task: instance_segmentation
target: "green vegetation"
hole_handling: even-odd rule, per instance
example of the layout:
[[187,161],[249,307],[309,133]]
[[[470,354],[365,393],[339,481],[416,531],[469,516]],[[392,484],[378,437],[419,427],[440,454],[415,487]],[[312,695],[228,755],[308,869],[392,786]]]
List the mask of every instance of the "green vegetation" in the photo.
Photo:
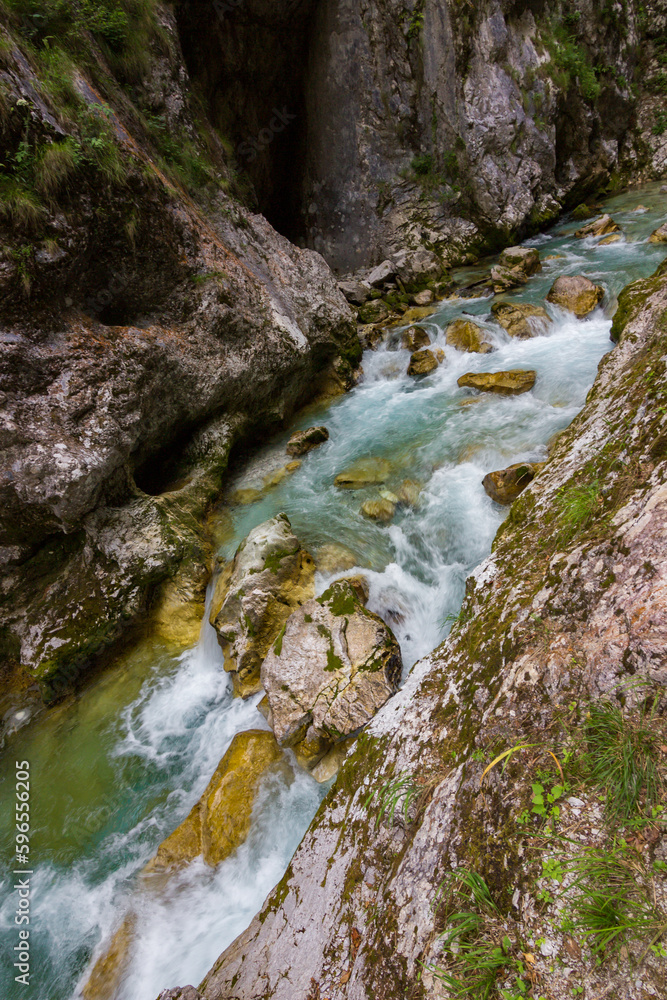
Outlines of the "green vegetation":
[[566,92],[574,85],[578,85],[584,98],[589,101],[596,101],[601,91],[601,86],[598,80],[596,68],[592,66],[588,52],[578,40],[575,32],[579,22],[578,12],[563,17],[561,23],[555,20],[551,22],[549,34],[544,38],[544,43],[551,57],[551,64],[546,67],[554,81],[560,89]]
[[602,504],[599,482],[596,479],[589,483],[575,484],[562,488],[557,495],[557,505],[565,538],[569,538],[588,527],[591,522],[599,512]]
[[393,822],[398,806],[407,825],[410,806],[418,794],[419,790],[411,775],[403,774],[396,778],[387,780],[379,789],[374,789],[367,798],[364,805],[367,810],[375,803],[376,815],[375,828],[377,829],[386,815],[390,826]]
[[606,813],[611,822],[624,822],[643,817],[659,802],[662,784],[656,763],[657,751],[655,728],[652,724],[652,713],[646,717],[642,714],[635,718],[626,717],[617,705],[604,702],[590,707],[584,730],[585,747],[584,768],[594,785],[603,789],[606,796]]

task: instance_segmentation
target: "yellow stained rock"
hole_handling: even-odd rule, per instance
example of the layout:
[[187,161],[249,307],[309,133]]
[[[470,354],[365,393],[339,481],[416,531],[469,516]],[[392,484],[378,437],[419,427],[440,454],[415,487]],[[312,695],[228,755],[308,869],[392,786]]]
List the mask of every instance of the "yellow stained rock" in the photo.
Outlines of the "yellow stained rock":
[[493,373],[466,373],[457,380],[457,384],[461,387],[467,387],[502,395],[517,395],[529,391],[534,385],[536,378],[536,371],[512,370]]
[[334,481],[336,486],[348,489],[359,489],[371,485],[383,483],[389,477],[391,470],[391,464],[388,460],[377,457],[366,457],[356,461],[347,469],[337,475]]
[[448,325],[446,332],[446,343],[460,350],[472,353],[489,353],[493,347],[484,339],[485,333],[478,325],[471,321],[458,318]]
[[133,942],[137,919],[135,913],[131,913],[125,919],[114,935],[108,948],[100,957],[95,964],[88,979],[83,988],[82,993],[84,1000],[115,1000],[124,975],[129,964],[131,946]]
[[146,871],[174,870],[201,855],[208,865],[214,866],[227,857],[244,842],[250,829],[252,811],[261,778],[268,769],[282,761],[282,753],[272,733],[261,730],[250,730],[236,735],[213,775],[203,794],[184,821],[160,846],[156,855],[147,866]]

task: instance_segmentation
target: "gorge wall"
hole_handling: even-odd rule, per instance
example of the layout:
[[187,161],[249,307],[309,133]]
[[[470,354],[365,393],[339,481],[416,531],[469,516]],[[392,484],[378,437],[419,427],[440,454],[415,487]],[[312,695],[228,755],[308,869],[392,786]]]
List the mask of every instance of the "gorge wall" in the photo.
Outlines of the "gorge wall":
[[3,442],[0,490],[2,581],[0,596],[0,647],[6,686],[23,688],[37,678],[48,701],[69,689],[79,673],[145,615],[161,584],[188,563],[173,599],[200,597],[206,576],[202,518],[219,491],[231,447],[276,427],[317,388],[317,376],[335,361],[339,387],[348,386],[360,352],[352,316],[326,263],[340,272],[376,262],[395,250],[426,245],[451,265],[535,230],[566,208],[626,178],[659,175],[664,157],[659,104],[665,13],[661,4],[446,3],[345,0],[250,0],[210,3],[105,2],[94,9],[33,0],[7,0],[2,9],[0,100],[4,168],[0,180]]

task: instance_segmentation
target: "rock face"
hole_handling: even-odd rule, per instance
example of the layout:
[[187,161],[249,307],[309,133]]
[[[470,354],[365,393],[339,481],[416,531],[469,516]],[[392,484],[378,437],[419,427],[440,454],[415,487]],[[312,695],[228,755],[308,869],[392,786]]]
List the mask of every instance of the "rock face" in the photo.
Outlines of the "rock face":
[[326,427],[322,426],[311,427],[303,431],[296,431],[290,438],[286,448],[287,454],[294,456],[301,456],[329,439],[329,433]]
[[539,272],[542,270],[539,252],[536,248],[517,246],[508,248],[502,251],[499,260],[499,266],[507,268],[520,270],[527,277]]
[[427,349],[423,349],[412,353],[406,374],[413,376],[426,375],[438,368],[438,362],[433,352]]
[[[548,465],[516,501],[496,539],[493,552],[468,581],[461,620],[441,646],[415,666],[401,692],[377,715],[345,762],[327,800],[295,854],[285,876],[246,931],[222,954],[200,986],[206,1000],[259,997],[281,1000],[318,995],[332,1000],[441,995],[429,967],[451,968],[440,945],[442,884],[456,871],[467,870],[486,881],[491,897],[512,925],[511,959],[524,960],[513,943],[545,937],[550,947],[533,955],[540,995],[570,996],[574,980],[591,996],[631,997],[637,960],[642,957],[641,988],[650,996],[665,996],[665,961],[645,950],[652,936],[629,942],[629,957],[597,965],[552,929],[562,918],[561,901],[537,901],[554,883],[542,878],[544,851],[535,848],[535,835],[545,828],[538,818],[516,821],[534,802],[532,784],[539,768],[552,767],[550,782],[560,783],[558,771],[542,747],[557,749],[585,736],[588,713],[624,699],[623,718],[644,718],[645,705],[664,706],[667,634],[667,414],[653,403],[664,397],[664,380],[646,380],[665,355],[665,332],[660,320],[667,308],[667,275],[657,276],[622,293],[614,333],[620,344],[604,358],[585,408],[559,440]],[[576,804],[560,799],[560,822],[574,842],[565,851],[618,844],[617,825],[602,824],[597,784],[578,785]],[[379,790],[399,778],[411,796],[401,801],[393,822],[380,809]],[[534,748],[513,755],[505,767],[487,768],[499,751],[523,744]],[[587,516],[573,523],[568,510],[586,494],[594,499]],[[662,899],[667,882],[648,859],[644,869]],[[631,853],[629,865],[654,849],[664,858],[664,835],[654,845]],[[563,745],[553,734],[563,726]],[[567,781],[573,771],[563,762]]]
[[211,604],[210,619],[225,655],[225,669],[231,671],[236,693],[246,696],[259,690],[259,672],[262,661],[290,614],[313,595],[315,566],[311,557],[300,545],[285,514],[281,514],[254,529],[241,544],[231,564],[226,567],[219,576]]
[[263,730],[250,730],[236,735],[213,775],[200,799],[183,822],[160,846],[155,857],[147,866],[148,871],[173,870],[200,856],[209,865],[214,867],[244,842],[249,832],[253,805],[260,781],[268,769],[280,763],[282,752],[272,734]]
[[391,631],[381,619],[363,606],[349,583],[341,582],[332,585],[321,597],[311,600],[291,616],[281,637],[263,663],[261,677],[271,708],[271,723],[278,743],[285,747],[294,746],[306,738],[318,737],[332,744],[355,732],[365,725],[397,689],[401,673],[401,659],[399,647]]
[[446,332],[446,343],[460,350],[472,353],[488,353],[494,348],[484,340],[485,333],[479,326],[470,320],[456,319],[448,325]]
[[607,213],[592,221],[576,231],[575,236],[581,239],[588,237],[593,237],[602,236],[613,233],[619,232],[620,228],[617,224]]
[[489,392],[502,395],[517,395],[529,391],[534,385],[536,378],[536,371],[512,370],[493,373],[466,373],[457,380],[457,384],[461,387],[473,388],[485,392]]
[[544,463],[535,463],[525,462],[512,465],[505,469],[488,473],[483,480],[483,485],[486,492],[493,500],[500,504],[505,505],[511,504],[523,491],[534,478],[537,473],[544,467]]
[[535,336],[540,326],[544,327],[550,324],[551,320],[545,308],[525,303],[518,303],[507,301],[493,303],[491,310],[493,317],[506,331],[512,337],[519,339],[528,339]]
[[[206,553],[201,527],[207,507],[219,494],[230,448],[258,425],[275,426],[305,400],[334,361],[349,375],[351,359],[361,357],[352,314],[323,258],[311,250],[299,250],[227,192],[231,177],[227,154],[205,121],[196,125],[173,10],[159,7],[159,20],[129,24],[146,64],[129,97],[125,81],[114,78],[88,33],[76,33],[96,74],[94,85],[83,65],[72,78],[83,117],[67,119],[23,53],[22,21],[1,15],[8,28],[7,56],[0,71],[4,98],[0,113],[7,164],[24,147],[34,164],[59,147],[65,173],[48,194],[34,174],[5,172],[18,198],[33,208],[21,217],[0,216],[1,244],[9,249],[2,263],[0,366],[3,447],[0,462],[0,663],[23,686],[37,680],[47,701],[60,697],[100,654],[142,618],[158,586],[183,568],[179,589],[185,599],[202,598],[206,577]],[[144,114],[160,118],[173,149],[187,149],[195,175],[175,174],[147,134]],[[78,17],[79,6],[65,5],[63,18]],[[55,31],[64,46],[67,31]]]
[[547,300],[572,312],[579,318],[586,317],[600,302],[604,296],[604,289],[600,286],[595,284],[585,277],[579,276],[561,276],[554,283],[547,296]]
[[371,485],[385,482],[391,471],[391,464],[388,460],[377,457],[366,457],[358,460],[346,470],[336,476],[334,482],[337,487],[352,489],[359,489]]
[[424,347],[428,347],[432,342],[428,333],[423,327],[417,326],[413,326],[402,332],[401,337],[401,346],[405,349],[415,352]]
[[[449,260],[491,238],[507,240],[507,233],[524,231],[554,217],[564,203],[575,205],[603,185],[618,165],[631,141],[633,98],[626,86],[633,81],[639,34],[636,10],[628,4],[608,19],[595,5],[576,7],[577,18],[568,23],[569,44],[585,53],[580,71],[564,75],[550,40],[553,30],[545,8],[487,0],[475,5],[428,1],[416,8],[397,0],[383,0],[370,6],[360,0],[296,0],[272,4],[270,18],[262,0],[248,0],[243,4],[229,3],[221,19],[205,4],[178,5],[179,24],[190,67],[208,101],[216,125],[248,156],[247,168],[262,208],[271,219],[290,207],[304,239],[343,273],[383,261],[405,248],[430,247]],[[247,145],[272,119],[274,107],[293,116],[271,143]],[[610,66],[598,87],[593,66]],[[459,178],[466,178],[465,195],[459,193]]]

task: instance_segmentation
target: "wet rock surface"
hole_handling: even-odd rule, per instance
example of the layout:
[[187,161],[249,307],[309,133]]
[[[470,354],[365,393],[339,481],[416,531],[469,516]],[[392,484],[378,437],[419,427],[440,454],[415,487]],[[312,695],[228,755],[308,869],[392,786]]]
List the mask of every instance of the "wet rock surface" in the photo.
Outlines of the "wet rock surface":
[[460,350],[472,353],[489,353],[493,348],[485,339],[485,331],[471,320],[461,319],[456,319],[449,324],[445,332],[446,343]]
[[375,457],[366,457],[358,460],[347,469],[336,475],[334,482],[337,487],[348,489],[360,489],[370,485],[386,482],[391,472],[391,463],[386,459]]
[[518,497],[534,478],[537,473],[543,468],[545,463],[538,463],[525,462],[514,464],[503,470],[494,471],[487,474],[483,480],[483,485],[486,492],[493,500],[502,505],[510,504]]
[[577,230],[574,235],[578,238],[595,237],[619,232],[620,228],[616,222],[607,214],[605,214],[594,220]]
[[433,352],[426,348],[412,353],[407,371],[408,375],[415,376],[426,375],[437,369],[438,365],[438,360]]
[[513,370],[493,373],[466,373],[457,380],[457,384],[461,387],[473,388],[483,392],[488,392],[503,395],[517,395],[531,390],[535,382],[537,373],[534,371]]
[[491,308],[492,316],[506,331],[510,336],[520,339],[528,339],[537,335],[538,331],[551,323],[549,315],[543,307],[531,305],[532,304],[506,301],[493,303]]
[[604,296],[604,289],[600,286],[595,284],[587,278],[581,275],[567,276],[557,278],[547,296],[547,300],[572,312],[579,318],[584,318],[601,302]]
[[200,799],[180,826],[161,844],[146,870],[155,872],[175,869],[201,856],[207,865],[214,867],[244,842],[250,829],[252,809],[261,778],[269,769],[282,761],[282,752],[271,733],[261,730],[250,730],[236,735],[213,775]]
[[303,431],[297,431],[289,439],[286,449],[288,455],[297,456],[301,456],[329,439],[329,433],[326,427],[322,426],[311,427]]

